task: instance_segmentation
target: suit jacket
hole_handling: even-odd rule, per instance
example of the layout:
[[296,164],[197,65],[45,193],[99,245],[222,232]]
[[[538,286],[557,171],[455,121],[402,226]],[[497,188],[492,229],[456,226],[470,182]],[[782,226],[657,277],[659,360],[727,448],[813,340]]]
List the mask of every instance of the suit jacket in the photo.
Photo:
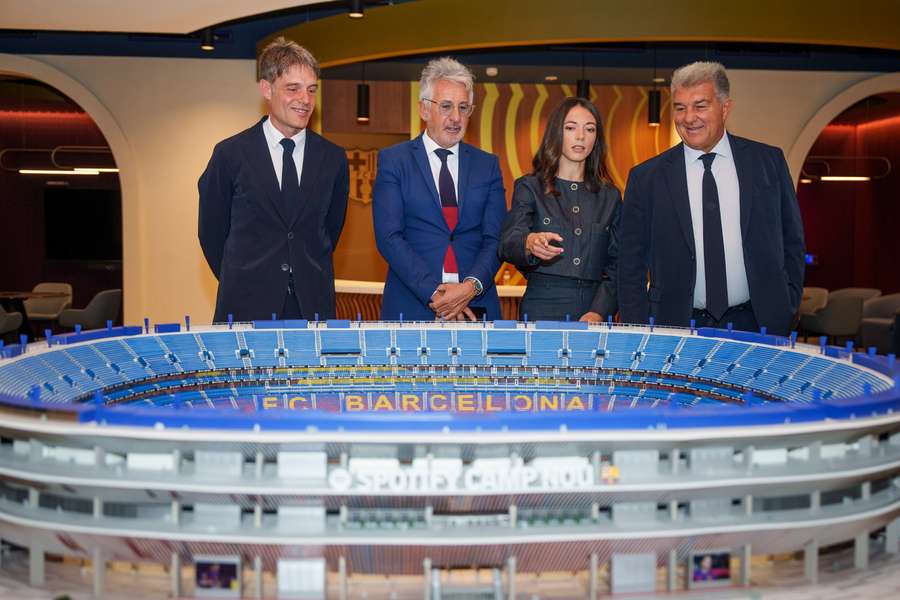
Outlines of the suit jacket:
[[[654,315],[657,324],[687,326],[691,320],[696,273],[695,249],[688,192],[683,143],[633,168],[628,177],[620,228],[619,270],[619,297],[621,317],[624,322],[645,323]],[[757,322],[771,333],[787,335],[801,299],[805,259],[803,229],[793,184],[782,151],[777,148],[729,134],[740,190],[740,217],[744,257],[752,308]]]
[[397,320],[401,312],[409,320],[435,320],[435,314],[428,307],[432,295],[442,281],[442,267],[448,245],[452,243],[461,279],[472,276],[481,281],[485,291],[471,301],[470,306],[484,306],[489,319],[500,319],[500,309],[494,281],[499,265],[497,249],[501,225],[506,211],[505,194],[497,157],[464,143],[459,144],[458,222],[454,230],[450,231],[441,209],[439,197],[421,136],[380,151],[378,159],[378,169],[373,194],[373,215],[377,247],[389,266],[382,304],[382,319]]
[[283,206],[278,182],[262,127],[264,119],[252,127],[216,145],[206,169],[199,179],[199,240],[208,264],[219,281],[214,321],[221,322],[231,313],[236,321],[268,319],[282,312],[287,291],[289,274],[293,273],[298,301],[305,317],[333,318],[336,310],[332,255],[343,227],[349,187],[348,165],[344,150],[307,129],[298,203],[293,206]]
[[[617,313],[616,271],[618,246],[617,231],[622,203],[619,190],[608,184],[593,194],[585,188],[579,197],[579,213],[573,214],[570,206],[563,206],[562,197],[545,194],[543,181],[533,174],[520,177],[515,183],[511,209],[504,222],[499,249],[500,259],[512,263],[527,278],[532,273],[546,274],[601,282],[589,309],[603,316]],[[525,240],[530,232],[546,232],[558,233],[563,239],[564,254],[550,261],[542,261],[525,251]]]

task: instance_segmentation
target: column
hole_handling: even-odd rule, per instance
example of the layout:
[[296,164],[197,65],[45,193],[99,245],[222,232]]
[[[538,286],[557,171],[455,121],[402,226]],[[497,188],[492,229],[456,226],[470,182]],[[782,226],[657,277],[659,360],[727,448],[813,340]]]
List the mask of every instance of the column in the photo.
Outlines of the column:
[[741,548],[741,586],[750,586],[752,549],[750,544],[744,544]]
[[677,587],[678,563],[677,552],[677,548],[672,548],[668,551],[667,572],[667,591],[670,593],[676,591]]
[[590,554],[589,593],[589,600],[597,600],[598,594],[598,588],[599,584],[598,577],[599,560],[597,552]]
[[264,578],[262,557],[257,554],[254,558],[254,598],[259,599],[263,599],[264,587]]
[[423,572],[425,583],[423,587],[423,600],[432,600],[432,590],[434,583],[434,579],[432,571],[432,560],[427,556],[423,561]]
[[342,554],[339,558],[339,600],[348,600],[347,566],[345,557]]
[[813,584],[818,584],[818,542],[814,539],[804,545],[804,574],[808,583]]
[[885,551],[890,554],[896,554],[900,553],[900,526],[900,517],[892,521],[886,526],[885,535]]
[[515,584],[516,572],[516,557],[512,555],[508,558],[507,565],[507,596],[508,600],[516,600],[516,588]]
[[180,556],[177,552],[173,552],[171,556],[170,573],[171,592],[173,598],[181,598],[181,561]]
[[103,598],[104,594],[106,567],[105,555],[102,548],[96,547],[93,551],[92,559],[93,565],[93,594],[95,598]]
[[868,568],[869,560],[869,537],[868,530],[860,533],[855,537],[854,550],[854,567],[861,570]]
[[29,547],[29,582],[32,587],[43,587],[45,583],[45,557],[42,545],[36,541],[32,541]]

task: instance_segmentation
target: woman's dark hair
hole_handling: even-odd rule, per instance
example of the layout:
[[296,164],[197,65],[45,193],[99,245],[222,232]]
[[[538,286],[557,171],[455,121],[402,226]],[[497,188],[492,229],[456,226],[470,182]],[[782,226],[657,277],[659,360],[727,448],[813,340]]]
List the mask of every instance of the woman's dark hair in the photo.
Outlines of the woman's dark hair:
[[606,165],[606,145],[600,116],[595,106],[589,100],[578,97],[567,97],[549,115],[541,144],[533,160],[533,174],[542,180],[545,194],[558,195],[554,183],[562,153],[562,149],[565,119],[571,109],[577,106],[582,107],[589,111],[595,120],[597,126],[595,142],[585,162],[584,183],[591,192],[598,192],[603,185],[612,183]]

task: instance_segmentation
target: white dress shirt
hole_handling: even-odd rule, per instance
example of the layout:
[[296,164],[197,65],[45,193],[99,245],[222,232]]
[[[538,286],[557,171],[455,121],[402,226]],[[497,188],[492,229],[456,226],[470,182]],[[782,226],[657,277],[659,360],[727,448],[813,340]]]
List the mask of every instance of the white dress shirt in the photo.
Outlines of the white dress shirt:
[[[423,134],[423,142],[433,177],[435,188],[438,192],[438,203],[440,204],[439,192],[440,188],[439,178],[441,167],[441,160],[434,151],[442,147],[431,139],[426,130]],[[458,156],[459,148],[459,142],[453,146],[447,149],[452,153],[447,156],[447,165],[453,180],[458,206],[459,204],[459,189],[458,185],[459,175],[459,160]],[[445,272],[442,266],[442,279],[443,283],[459,283],[459,274]]]
[[[282,179],[283,157],[284,148],[281,144],[281,140],[286,137],[272,125],[270,118],[263,121],[263,130],[267,143],[269,149],[272,162],[280,189]],[[295,147],[292,153],[292,157],[294,161],[298,177],[298,182],[302,180],[302,169],[305,150],[306,130],[305,128],[291,138],[295,142]]]
[[[740,187],[728,135],[726,132],[711,152],[716,154],[711,170],[717,185],[723,236],[729,306],[736,306],[748,301],[750,297],[744,258],[740,216]],[[696,280],[694,292],[694,309],[705,309],[707,305],[703,227],[702,188],[704,165],[700,158],[705,152],[693,149],[684,144],[684,149],[688,190],[695,245],[696,267]]]

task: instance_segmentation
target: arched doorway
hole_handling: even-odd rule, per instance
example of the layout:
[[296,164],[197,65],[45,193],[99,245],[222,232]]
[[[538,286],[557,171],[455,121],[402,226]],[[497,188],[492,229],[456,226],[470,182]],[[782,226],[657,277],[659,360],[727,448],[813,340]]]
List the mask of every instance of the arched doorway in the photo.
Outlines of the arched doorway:
[[896,202],[900,189],[900,120],[900,87],[895,91],[886,91],[866,96],[847,107],[824,126],[809,150],[801,167],[798,189],[798,198],[804,222],[808,254],[807,285],[833,290],[848,287],[876,288],[886,294],[900,291],[900,271],[895,267],[900,261],[900,244],[897,240],[896,224],[900,221],[900,204]]
[[[141,306],[142,288],[140,280],[139,255],[137,243],[139,218],[136,169],[131,150],[121,129],[110,112],[89,89],[79,82],[53,66],[35,59],[16,55],[0,54],[0,76],[32,80],[50,87],[82,109],[102,136],[111,152],[112,160],[119,170],[118,177],[121,200],[121,232],[122,244],[121,277],[123,292],[123,316],[129,314],[128,304]],[[14,257],[26,250],[17,247]]]

